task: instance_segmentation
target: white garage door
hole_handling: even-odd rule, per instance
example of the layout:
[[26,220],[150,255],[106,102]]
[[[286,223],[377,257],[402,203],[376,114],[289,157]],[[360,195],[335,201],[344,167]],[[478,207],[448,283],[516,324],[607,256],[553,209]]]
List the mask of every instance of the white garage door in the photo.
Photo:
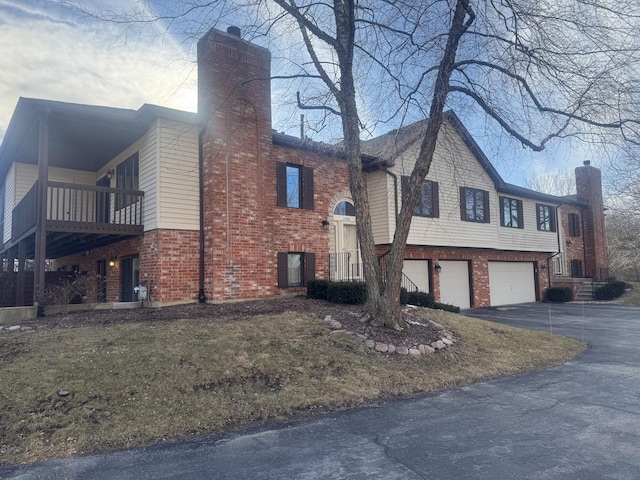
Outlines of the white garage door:
[[468,261],[447,261],[443,260],[438,262],[441,267],[439,275],[440,287],[440,302],[456,305],[461,308],[470,308],[469,270],[469,266]]
[[419,291],[425,292],[429,292],[429,279],[428,260],[404,260],[403,267],[403,273],[418,287]]
[[531,302],[536,302],[534,272],[534,266],[532,262],[489,262],[490,304],[494,306]]

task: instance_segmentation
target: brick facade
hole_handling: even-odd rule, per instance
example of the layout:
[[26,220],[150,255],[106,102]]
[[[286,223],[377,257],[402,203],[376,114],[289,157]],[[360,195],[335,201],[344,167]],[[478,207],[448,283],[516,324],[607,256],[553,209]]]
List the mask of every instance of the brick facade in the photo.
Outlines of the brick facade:
[[585,277],[603,281],[609,277],[608,268],[608,255],[606,243],[601,175],[600,170],[590,165],[586,160],[582,166],[575,169],[577,195],[578,199],[586,201],[588,205],[584,212],[583,217],[585,272]]
[[[107,292],[106,302],[120,302],[122,298],[122,290],[121,263],[123,258],[139,255],[140,283],[149,288],[150,298],[155,305],[164,305],[174,303],[185,303],[197,301],[198,295],[198,231],[170,230],[163,229],[146,232],[144,236],[125,240],[103,247],[91,250],[84,253],[56,259],[57,268],[72,271],[76,265],[79,271],[95,279],[96,287],[99,281],[97,266],[100,260],[108,262],[114,258],[114,266],[107,265],[106,286]],[[89,294],[89,301],[95,301],[97,288],[90,285]]]
[[[316,277],[328,278],[329,233],[321,223],[329,217],[331,199],[335,192],[348,188],[348,172],[344,161],[274,144],[271,126],[270,55],[267,50],[243,41],[234,36],[213,30],[198,44],[199,86],[199,110],[209,116],[203,139],[205,265],[204,290],[208,301],[262,297],[300,292],[302,289],[282,289],[277,286],[277,252],[316,253]],[[277,207],[276,161],[313,168],[314,196],[314,209]]]
[[[470,280],[471,308],[491,306],[491,301],[489,287],[489,261],[514,262],[534,262],[536,280],[536,297],[538,301],[543,300],[544,290],[550,286],[550,275],[547,263],[549,256],[547,252],[516,252],[485,249],[413,246],[409,245],[406,249],[404,259],[409,260],[430,260],[430,266],[429,284],[436,300],[440,301],[440,288],[439,277],[432,267],[440,261],[449,260],[464,260],[470,262]],[[380,255],[388,251],[389,246],[379,245],[376,252]]]

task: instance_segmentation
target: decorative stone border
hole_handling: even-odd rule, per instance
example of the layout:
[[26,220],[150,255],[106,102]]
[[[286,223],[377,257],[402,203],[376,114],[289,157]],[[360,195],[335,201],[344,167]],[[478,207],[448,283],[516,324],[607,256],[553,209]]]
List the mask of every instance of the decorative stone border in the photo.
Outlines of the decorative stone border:
[[19,332],[34,331],[35,329],[34,327],[28,326],[17,325],[9,326],[4,326],[0,325],[0,332],[9,332],[11,333],[15,332]]
[[[332,333],[342,332],[353,336],[364,343],[368,347],[376,350],[381,353],[396,353],[402,355],[410,355],[417,356],[425,354],[432,354],[439,350],[443,350],[453,345],[456,341],[452,334],[445,329],[442,325],[432,322],[436,327],[440,328],[443,334],[442,338],[428,345],[421,344],[406,346],[398,346],[381,342],[377,342],[362,334],[357,334],[344,329],[341,323],[333,319],[331,315],[326,315],[323,320],[332,329]],[[409,305],[408,308],[403,310],[405,314],[415,319],[410,322],[419,325],[425,325],[408,312],[410,308],[417,308]]]

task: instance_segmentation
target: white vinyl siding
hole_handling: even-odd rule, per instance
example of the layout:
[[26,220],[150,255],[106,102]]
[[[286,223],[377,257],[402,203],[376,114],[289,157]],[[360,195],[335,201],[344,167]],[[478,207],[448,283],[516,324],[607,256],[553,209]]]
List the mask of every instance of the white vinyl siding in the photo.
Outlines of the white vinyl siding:
[[12,218],[12,212],[15,205],[15,184],[16,166],[14,162],[8,172],[5,181],[5,190],[4,219],[3,244],[11,240]]
[[[94,183],[106,175],[109,170],[116,170],[117,166],[137,152],[139,156],[139,189],[145,193],[143,200],[143,222],[145,231],[149,231],[157,228],[156,189],[157,179],[156,168],[156,163],[157,153],[156,149],[157,139],[157,127],[154,123],[145,134],[137,141],[123,151],[101,169],[94,178]],[[111,179],[111,187],[116,188],[116,179],[115,176]]]
[[[454,128],[445,122],[441,130],[427,180],[439,182],[439,218],[413,217],[407,243],[411,245],[422,245],[452,247],[488,248],[506,250],[554,252],[558,250],[557,238],[550,233],[537,231],[535,200],[497,192],[495,184]],[[392,242],[395,225],[395,219],[392,200],[385,204],[382,199],[393,199],[393,182],[370,181],[375,174],[369,174],[369,193],[376,244]],[[487,191],[489,195],[489,213],[490,223],[466,222],[461,220],[460,197],[460,186]],[[524,229],[505,228],[500,225],[499,195],[523,200]],[[419,150],[419,141],[396,159],[391,171],[400,177],[411,173]],[[380,212],[385,207],[386,212]]]
[[[367,175],[368,192],[368,196],[372,218],[372,225],[375,244],[386,244],[391,243],[395,226],[395,205],[393,179],[389,175],[381,171],[375,171]],[[400,189],[400,184],[397,188]]]
[[159,122],[159,180],[158,185],[159,193],[158,227],[188,230],[199,230],[199,164],[198,127],[173,122],[162,119]]

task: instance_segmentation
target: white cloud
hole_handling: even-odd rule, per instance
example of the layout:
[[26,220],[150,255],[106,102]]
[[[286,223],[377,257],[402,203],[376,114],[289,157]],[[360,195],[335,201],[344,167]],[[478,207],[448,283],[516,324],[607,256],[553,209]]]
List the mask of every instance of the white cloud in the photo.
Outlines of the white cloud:
[[195,64],[171,36],[148,35],[143,38],[140,31],[135,28],[95,21],[78,21],[69,9],[44,0],[0,0],[0,44],[5,45],[0,60],[0,137],[4,135],[12,113],[20,96],[136,109],[144,103],[153,103],[180,109],[195,111],[197,105]]

